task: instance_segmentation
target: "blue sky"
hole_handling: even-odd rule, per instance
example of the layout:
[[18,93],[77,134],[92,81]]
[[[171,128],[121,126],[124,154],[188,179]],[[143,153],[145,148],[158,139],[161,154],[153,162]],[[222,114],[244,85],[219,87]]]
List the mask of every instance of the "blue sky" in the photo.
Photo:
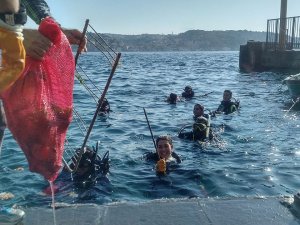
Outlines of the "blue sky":
[[[170,33],[178,34],[192,29],[207,30],[237,30],[266,31],[267,19],[272,19],[280,17],[280,8],[281,0],[84,0],[46,0],[50,7],[53,15],[60,24],[64,27],[82,29],[86,19],[90,19],[91,25],[100,33],[129,34],[172,34]],[[288,4],[287,17],[300,16],[300,0],[288,0]],[[31,21],[25,26],[32,28],[37,26]]]

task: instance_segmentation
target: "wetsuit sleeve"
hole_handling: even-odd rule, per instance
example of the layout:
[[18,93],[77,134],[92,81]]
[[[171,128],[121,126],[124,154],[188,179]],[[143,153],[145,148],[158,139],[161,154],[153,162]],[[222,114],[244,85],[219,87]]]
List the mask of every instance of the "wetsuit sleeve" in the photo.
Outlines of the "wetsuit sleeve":
[[222,104],[220,104],[217,109],[216,111],[219,112],[223,112],[224,109],[224,105]]
[[21,0],[21,5],[22,3],[25,7],[28,15],[36,24],[40,24],[41,20],[46,17],[49,16],[51,16],[50,9],[47,3],[43,0]]
[[158,153],[152,152],[148,152],[144,154],[144,157],[146,161],[155,161],[155,162],[159,160],[159,158],[157,154]]
[[182,139],[184,139],[193,140],[194,138],[194,136],[192,130],[191,132],[185,132],[179,133],[178,137]]
[[172,157],[175,158],[177,163],[181,163],[182,161],[177,153],[173,152],[172,153]]

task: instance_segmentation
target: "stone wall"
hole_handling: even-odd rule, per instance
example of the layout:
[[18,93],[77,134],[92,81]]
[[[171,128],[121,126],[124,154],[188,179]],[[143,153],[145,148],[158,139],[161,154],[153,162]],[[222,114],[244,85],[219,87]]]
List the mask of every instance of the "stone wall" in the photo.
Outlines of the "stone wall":
[[282,70],[300,72],[300,51],[294,50],[286,50],[282,51],[276,50],[267,50],[264,42],[248,41],[246,45],[240,45],[239,65],[241,72],[250,72],[254,71],[258,72],[271,70],[274,71],[278,70],[279,71],[284,71]]

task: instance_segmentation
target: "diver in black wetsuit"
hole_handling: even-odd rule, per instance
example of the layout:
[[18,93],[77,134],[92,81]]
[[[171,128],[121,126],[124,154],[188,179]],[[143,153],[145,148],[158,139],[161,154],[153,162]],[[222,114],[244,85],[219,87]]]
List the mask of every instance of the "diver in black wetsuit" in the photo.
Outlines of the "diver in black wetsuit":
[[101,107],[98,114],[101,115],[106,115],[111,111],[109,102],[108,101],[105,97],[102,103]]
[[[181,163],[181,159],[180,158],[173,150],[173,144],[172,140],[170,136],[164,135],[166,136],[159,136],[156,140],[156,144],[157,148],[156,152],[150,152],[145,154],[144,157],[147,161],[152,161],[156,162],[156,169],[157,173],[162,174],[168,173],[170,171],[170,167],[177,164]],[[162,163],[164,165],[159,165]]]
[[170,104],[176,104],[179,100],[180,102],[179,96],[178,98],[177,94],[173,93],[170,93],[169,97],[167,98],[167,102]]
[[183,93],[182,92],[182,97],[186,98],[190,98],[194,97],[194,91],[193,91],[191,86],[187,85],[189,86],[186,86]]
[[198,117],[202,117],[201,116],[206,118],[207,119],[209,118],[209,114],[205,114],[204,111],[204,106],[203,106],[200,104],[195,104],[193,110],[194,117],[193,117],[195,121],[196,121]]
[[213,139],[213,135],[209,125],[208,121],[205,117],[201,116],[199,117],[198,117],[192,127],[192,131],[186,132],[184,132],[180,131],[178,137],[184,139],[186,139],[194,141],[202,141],[211,140]]
[[228,114],[235,112],[239,107],[239,101],[232,102],[234,101],[230,100],[232,99],[232,92],[229,90],[225,90],[223,93],[223,101],[222,99],[221,103],[218,108],[215,112],[216,114],[223,113],[227,115]]
[[[85,152],[83,153],[78,166],[77,170],[73,173],[73,177],[75,184],[77,184],[80,186],[87,186],[95,183],[98,177],[105,176],[106,176],[109,171],[109,152],[107,151],[104,155],[102,159],[98,154],[97,156],[97,150],[88,146],[86,147],[85,148]],[[72,157],[70,167],[73,171],[75,169],[75,165],[78,158],[80,154],[81,149],[79,147],[76,151],[75,155]],[[63,169],[66,171],[66,167]]]

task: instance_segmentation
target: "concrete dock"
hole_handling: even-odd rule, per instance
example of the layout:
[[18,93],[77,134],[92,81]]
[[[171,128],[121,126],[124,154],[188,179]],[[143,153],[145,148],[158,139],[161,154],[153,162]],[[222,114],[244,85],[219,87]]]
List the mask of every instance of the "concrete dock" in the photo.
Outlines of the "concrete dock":
[[[56,208],[56,225],[153,225],[248,225],[296,225],[300,224],[300,214],[299,199],[289,198],[272,197],[270,198],[259,198],[215,199],[207,198],[203,199],[175,199],[155,200],[147,202],[137,203],[117,203],[105,205],[86,204],[80,205],[67,205]],[[25,208],[26,215],[22,223],[24,225],[53,225],[54,223],[52,208]]]

